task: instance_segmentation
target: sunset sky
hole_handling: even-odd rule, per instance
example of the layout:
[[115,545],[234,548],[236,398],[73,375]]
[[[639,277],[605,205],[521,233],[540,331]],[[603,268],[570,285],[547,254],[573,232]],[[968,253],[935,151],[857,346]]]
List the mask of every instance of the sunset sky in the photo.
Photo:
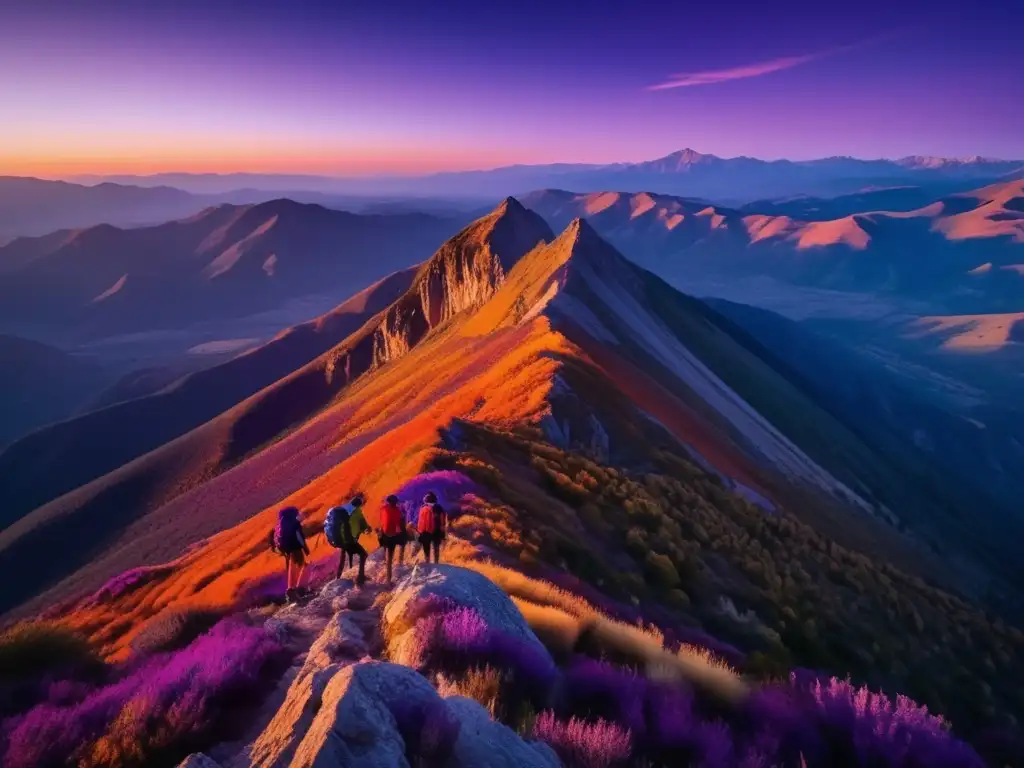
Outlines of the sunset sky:
[[1023,3],[862,2],[857,4],[628,2],[600,4],[528,0],[424,2],[420,0],[305,2],[154,0],[142,2],[7,0],[0,15],[0,173],[55,177],[86,173],[150,173],[170,170],[292,172],[350,175],[404,173],[561,161],[606,162],[650,159],[686,147],[717,154],[799,159],[839,154],[869,157],[929,154],[1024,158]]

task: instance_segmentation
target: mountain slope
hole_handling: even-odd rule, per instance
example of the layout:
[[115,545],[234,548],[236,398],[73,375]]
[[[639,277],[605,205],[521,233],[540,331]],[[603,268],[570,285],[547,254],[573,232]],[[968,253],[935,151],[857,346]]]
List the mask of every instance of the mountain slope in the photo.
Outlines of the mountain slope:
[[[223,405],[225,392],[236,394],[253,383],[237,376],[257,364],[263,372],[276,371],[283,344],[271,345],[199,374],[195,374],[161,393],[99,411],[55,429],[32,436],[0,454],[0,470],[5,496],[11,499],[6,520],[10,527],[0,534],[0,547],[12,553],[11,563],[18,559],[14,551],[48,529],[55,546],[72,546],[66,562],[38,568],[44,579],[65,571],[72,562],[79,564],[97,548],[108,546],[110,537],[129,536],[123,529],[152,525],[147,515],[225,471],[287,431],[305,426],[317,434],[316,447],[332,435],[306,422],[364,374],[399,359],[416,347],[428,332],[470,306],[487,300],[504,275],[502,265],[512,265],[524,252],[552,234],[542,220],[514,201],[506,201],[496,211],[464,229],[421,266],[407,290],[343,341],[312,362],[281,375],[279,380],[186,434],[180,427],[217,404]],[[229,503],[219,498],[208,513],[207,525],[236,521],[250,513],[241,496]],[[119,439],[111,453],[86,458],[82,452],[92,439],[109,439],[116,424]],[[88,536],[79,531],[61,545],[62,538],[74,525],[53,525],[61,518],[74,521],[102,520]],[[300,459],[295,455],[267,473],[294,472]],[[159,419],[157,427],[140,429],[137,425],[143,413]],[[330,453],[311,457],[311,468],[320,467]],[[34,506],[81,485],[24,517]],[[160,447],[154,441],[182,435]],[[161,538],[152,544],[161,548],[168,542]],[[192,530],[184,525],[181,535],[188,537]],[[369,308],[362,297],[352,301]]]
[[190,218],[150,227],[126,230],[105,225],[36,240],[17,240],[0,249],[0,264],[6,265],[0,289],[0,323],[40,326],[78,339],[194,324],[208,320],[241,317],[280,306],[287,301],[310,294],[345,297],[392,272],[411,266],[442,242],[452,226],[449,221],[423,215],[362,216],[282,199],[254,205],[214,207]]
[[61,350],[31,340],[0,334],[0,370],[4,371],[0,379],[0,447],[5,444],[42,425],[68,417],[79,407],[88,402],[110,379],[110,375],[92,361],[71,355]]
[[[0,526],[7,526],[26,512],[113,470],[199,426],[267,386],[290,374],[340,342],[407,291],[415,272],[411,269],[387,277],[319,318],[285,331],[269,342],[221,364],[182,377],[153,394],[120,402],[45,428],[23,438],[0,452],[0,481],[7,502],[0,516]],[[95,446],[105,446],[103,451],[93,451]]]
[[[1001,511],[1008,518],[1017,518],[1016,501],[1024,491],[1024,453],[1018,437],[1024,427],[1019,414],[986,405],[966,406],[923,378],[913,379],[832,339],[819,336],[802,325],[765,310],[721,300],[708,300],[710,305],[755,337],[791,372],[790,377],[855,433],[861,436],[891,467],[888,486],[899,494],[901,487],[927,487],[933,500],[929,516],[939,516],[941,509],[956,508],[962,514],[974,505]],[[876,418],[864,419],[863,414],[876,414]]]
[[[548,235],[533,217],[511,202],[440,249],[438,260],[420,271],[449,287],[435,294],[426,278],[335,349],[197,430],[104,479],[41,508],[0,534],[4,608],[27,612],[98,587],[130,566],[163,565],[127,575],[74,606],[69,621],[101,642],[112,658],[125,658],[140,626],[165,614],[165,606],[220,607],[244,603],[280,565],[265,543],[279,505],[297,505],[310,532],[320,525],[327,508],[360,488],[374,501],[393,491],[414,502],[427,489],[456,485],[474,497],[455,504],[446,558],[465,560],[514,592],[526,613],[551,618],[551,610],[584,611],[574,594],[584,594],[630,624],[654,621],[666,638],[693,640],[695,627],[712,630],[751,654],[723,647],[751,676],[785,677],[792,666],[808,666],[913,693],[958,722],[981,724],[989,708],[1016,712],[1020,675],[1011,663],[1020,639],[962,599],[919,578],[955,583],[961,571],[957,557],[937,558],[881,521],[891,513],[916,526],[903,507],[887,512],[866,498],[875,478],[853,459],[872,452],[815,400],[776,357],[725,317],[630,263],[583,222],[575,221],[555,240],[511,237],[527,253],[493,255],[500,222],[519,222],[511,231]],[[333,568],[335,553],[314,549],[317,571]],[[522,571],[556,581],[571,592],[532,582]],[[955,666],[986,687],[940,673]],[[999,671],[984,658],[1012,660]],[[383,343],[385,331],[401,343]]]

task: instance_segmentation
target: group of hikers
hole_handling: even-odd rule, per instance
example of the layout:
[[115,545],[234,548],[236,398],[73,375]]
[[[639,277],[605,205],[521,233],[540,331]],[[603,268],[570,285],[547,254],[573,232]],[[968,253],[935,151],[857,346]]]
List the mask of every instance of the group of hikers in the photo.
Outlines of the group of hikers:
[[[416,539],[421,546],[425,562],[439,563],[441,546],[446,536],[447,515],[434,492],[427,492],[414,515],[414,504],[403,504],[395,494],[388,495],[380,507],[378,518],[379,525],[375,530],[379,545],[386,552],[386,577],[389,585],[392,581],[394,553],[397,548],[399,565],[404,564],[406,546]],[[360,536],[371,531],[364,512],[366,498],[360,491],[348,503],[329,508],[324,523],[323,534],[329,545],[340,551],[336,578],[340,578],[347,559],[350,566],[358,559],[359,567],[356,584],[361,585],[366,582],[365,569],[367,551],[359,542]],[[302,578],[310,551],[295,507],[285,507],[278,512],[278,521],[270,536],[270,548],[285,557],[286,599],[293,600],[303,593]]]

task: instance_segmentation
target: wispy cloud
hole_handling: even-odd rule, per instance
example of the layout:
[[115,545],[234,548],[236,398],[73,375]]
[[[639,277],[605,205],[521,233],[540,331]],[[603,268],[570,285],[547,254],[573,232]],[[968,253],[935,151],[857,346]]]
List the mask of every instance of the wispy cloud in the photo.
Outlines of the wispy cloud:
[[707,70],[673,74],[662,82],[647,87],[647,90],[659,90],[717,84],[734,80],[757,77],[803,65],[816,60],[863,47],[877,41],[882,38],[874,38],[849,45],[836,47],[803,55],[783,57],[731,68],[716,70]]

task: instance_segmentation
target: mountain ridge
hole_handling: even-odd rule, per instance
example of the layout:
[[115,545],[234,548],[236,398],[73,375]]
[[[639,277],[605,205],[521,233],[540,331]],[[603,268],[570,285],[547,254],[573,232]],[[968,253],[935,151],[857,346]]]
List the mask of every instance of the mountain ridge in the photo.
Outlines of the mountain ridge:
[[346,297],[386,275],[416,263],[423,251],[433,250],[450,231],[452,221],[421,214],[359,215],[283,199],[242,206],[223,205],[207,208],[189,217],[154,226],[129,229],[103,225],[36,239],[20,238],[0,248],[0,260],[5,278],[0,287],[0,321],[39,328],[43,331],[79,340],[132,332],[177,328],[201,322],[256,314],[308,295]]

